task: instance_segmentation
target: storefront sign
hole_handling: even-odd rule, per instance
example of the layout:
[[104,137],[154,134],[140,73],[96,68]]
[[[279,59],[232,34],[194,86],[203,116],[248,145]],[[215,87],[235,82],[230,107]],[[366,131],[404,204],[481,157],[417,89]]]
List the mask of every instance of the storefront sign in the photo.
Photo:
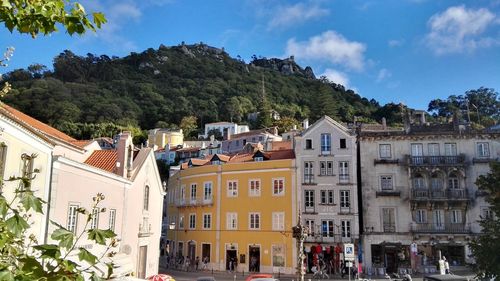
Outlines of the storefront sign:
[[349,243],[345,243],[347,244],[344,244],[344,256],[345,260],[355,260],[354,248],[354,244]]

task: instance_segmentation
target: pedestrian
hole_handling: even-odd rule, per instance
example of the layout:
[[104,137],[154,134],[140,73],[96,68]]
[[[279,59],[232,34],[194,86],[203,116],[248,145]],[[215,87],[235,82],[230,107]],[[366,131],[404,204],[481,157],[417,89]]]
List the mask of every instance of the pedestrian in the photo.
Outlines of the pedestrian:
[[196,272],[198,270],[200,259],[198,255],[195,260],[195,266]]
[[445,273],[448,274],[450,274],[449,265],[449,264],[445,257],[443,257],[445,269]]
[[202,270],[207,270],[208,258],[209,257],[205,256],[202,261]]
[[233,266],[235,271],[237,271],[238,262],[238,258],[236,257],[235,256],[233,263],[234,261]]

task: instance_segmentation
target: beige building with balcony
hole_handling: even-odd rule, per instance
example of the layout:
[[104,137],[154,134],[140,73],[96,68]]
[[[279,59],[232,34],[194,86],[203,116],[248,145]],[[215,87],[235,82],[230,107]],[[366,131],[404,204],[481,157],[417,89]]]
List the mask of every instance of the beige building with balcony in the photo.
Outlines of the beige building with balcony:
[[489,215],[489,209],[475,183],[477,177],[489,172],[489,161],[498,161],[500,154],[500,134],[474,130],[458,124],[429,125],[422,121],[421,125],[407,125],[405,129],[395,129],[362,127],[360,135],[360,155],[362,190],[363,222],[363,264],[366,273],[377,274],[407,270],[429,273],[436,271],[436,263],[440,253],[447,258],[452,270],[472,262],[467,244],[471,237],[481,232],[478,222],[481,216]]
[[311,234],[305,241],[305,250],[307,254],[308,270],[312,267],[317,259],[321,258],[327,263],[333,260],[336,268],[340,268],[340,257],[334,248],[343,249],[343,243],[359,243],[359,219],[356,169],[357,163],[356,153],[357,149],[355,132],[345,127],[328,116],[324,116],[309,127],[305,126],[303,132],[295,137],[294,149],[296,154],[298,195],[299,207],[302,215],[303,223],[309,227]]

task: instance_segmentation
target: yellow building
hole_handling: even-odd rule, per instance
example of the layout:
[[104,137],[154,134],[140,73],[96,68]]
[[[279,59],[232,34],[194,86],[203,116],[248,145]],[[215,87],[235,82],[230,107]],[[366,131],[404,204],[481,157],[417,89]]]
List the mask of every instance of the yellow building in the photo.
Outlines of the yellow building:
[[157,147],[164,148],[168,143],[171,147],[175,147],[183,144],[183,134],[182,129],[175,131],[167,129],[154,129],[149,131],[148,132],[148,147],[152,147],[156,145]]
[[296,264],[296,249],[291,229],[296,223],[296,207],[295,158],[293,150],[282,150],[265,152],[258,151],[251,154],[241,154],[230,157],[218,154],[204,160],[192,159],[183,165],[182,170],[170,179],[167,199],[168,211],[167,216],[169,227],[168,235],[170,255],[187,257],[194,262],[199,256],[201,268],[205,257],[208,261],[207,269],[222,270],[230,270],[231,261],[237,261],[236,271],[244,271],[294,273]]

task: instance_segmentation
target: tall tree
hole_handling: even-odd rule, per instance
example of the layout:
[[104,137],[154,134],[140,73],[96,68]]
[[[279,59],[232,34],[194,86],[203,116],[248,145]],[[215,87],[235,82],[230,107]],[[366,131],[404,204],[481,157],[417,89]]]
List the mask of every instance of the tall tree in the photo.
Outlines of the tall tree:
[[258,106],[258,114],[256,122],[256,128],[266,128],[271,126],[272,124],[271,111],[272,110],[268,100],[267,100],[264,81],[264,76],[262,76],[262,86],[259,103]]
[[197,118],[194,116],[185,116],[187,117],[183,117],[179,125],[179,126],[183,131],[184,137],[187,138],[196,138],[197,126]]
[[500,162],[490,162],[490,173],[478,177],[476,184],[480,190],[486,193],[485,199],[490,205],[490,209],[491,213],[482,217],[479,222],[482,229],[481,234],[470,242],[469,245],[476,260],[473,269],[479,276],[483,276],[487,278],[492,278],[500,276],[500,190]]

